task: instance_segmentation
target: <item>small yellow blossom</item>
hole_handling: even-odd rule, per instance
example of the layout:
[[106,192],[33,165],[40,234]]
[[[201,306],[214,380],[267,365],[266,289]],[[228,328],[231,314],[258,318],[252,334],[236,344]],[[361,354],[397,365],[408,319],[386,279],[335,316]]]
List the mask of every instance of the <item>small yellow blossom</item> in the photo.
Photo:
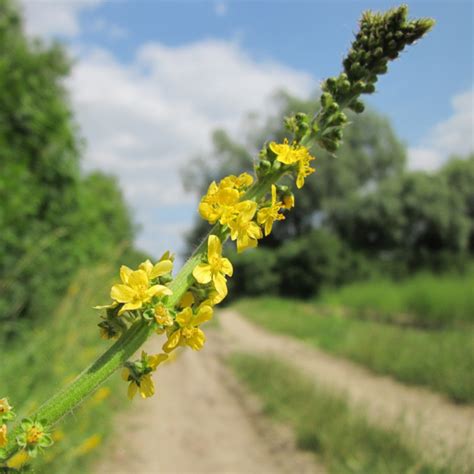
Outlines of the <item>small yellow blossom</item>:
[[276,155],[278,161],[284,164],[291,165],[297,162],[299,158],[298,155],[298,151],[299,149],[292,145],[289,145],[287,139],[285,139],[283,144],[278,144],[275,142],[271,142],[269,146],[270,150]]
[[199,283],[204,284],[210,283],[212,281],[217,292],[221,295],[225,296],[227,293],[227,285],[225,276],[232,276],[233,272],[233,268],[231,262],[226,258],[222,257],[222,245],[220,239],[215,235],[210,235],[208,239],[208,252],[207,259],[208,263],[202,263],[196,266],[193,271],[193,276]]
[[278,161],[287,165],[297,165],[297,177],[296,184],[299,190],[304,184],[304,179],[315,171],[309,164],[315,158],[311,156],[308,149],[303,146],[294,145],[289,145],[286,139],[283,144],[278,144],[274,142],[270,143],[270,148],[272,152],[276,154]]
[[38,425],[33,425],[33,426],[29,428],[26,434],[26,440],[28,444],[37,444],[39,440],[43,437],[44,433],[40,426],[36,426]]
[[205,342],[205,336],[203,332],[198,326],[211,319],[213,312],[211,306],[200,306],[198,312],[194,315],[192,308],[188,307],[182,310],[176,317],[176,321],[179,326],[179,328],[169,334],[167,342],[164,344],[163,349],[166,353],[170,352],[179,346],[188,346],[195,350],[200,350],[203,346]]
[[171,326],[175,323],[167,308],[162,304],[157,304],[154,309],[154,316],[155,320],[160,327],[156,329],[157,334],[161,334],[164,332],[164,328]]
[[228,176],[222,179],[218,186],[225,187],[231,187],[236,189],[242,194],[246,189],[252,185],[254,180],[252,176],[244,172],[237,177],[233,175]]
[[293,194],[291,193],[292,194],[287,194],[283,196],[283,207],[286,209],[290,209],[294,207],[295,205],[295,199]]
[[173,294],[168,287],[161,285],[156,285],[150,286],[150,280],[146,271],[141,269],[132,272],[128,267],[122,266],[120,272],[122,284],[117,284],[112,287],[110,296],[113,300],[124,304],[120,310],[119,315],[126,311],[139,309],[144,304],[150,301],[152,297],[157,296],[161,297]]
[[315,172],[314,168],[310,167],[310,162],[315,159],[309,152],[305,147],[301,147],[299,154],[298,167],[296,183],[298,189],[302,188],[304,184],[305,178]]
[[212,182],[206,195],[202,199],[198,209],[201,217],[209,222],[209,223],[214,224],[224,216],[225,217],[233,207],[238,203],[240,196],[238,190],[230,187],[220,187],[214,182]]
[[259,210],[257,216],[257,221],[260,225],[264,225],[265,232],[265,236],[268,236],[271,232],[274,220],[283,220],[286,218],[281,214],[279,212],[282,206],[282,202],[277,201],[276,192],[276,186],[272,184],[271,191],[272,198],[270,207],[265,207]]
[[247,248],[252,248],[257,246],[257,240],[263,237],[261,229],[256,222],[252,221],[257,211],[257,203],[253,201],[248,200],[240,203],[236,206],[237,217],[229,223],[229,226],[231,231],[230,238],[237,241],[237,250],[239,253]]
[[102,436],[98,434],[96,434],[91,436],[86,439],[73,451],[74,455],[79,456],[85,455],[86,454],[92,451],[100,445],[102,441]]
[[243,194],[253,182],[253,177],[247,173],[243,173],[237,177],[232,175],[223,178],[217,185],[215,181],[211,183],[206,194],[202,199],[199,206],[199,212],[202,218],[213,224],[218,221],[225,226],[234,216],[234,208]]
[[4,447],[6,446],[8,441],[7,436],[7,428],[6,424],[4,424],[0,426],[0,448]]
[[138,390],[143,399],[144,398],[151,397],[155,392],[154,382],[151,377],[152,372],[156,370],[157,366],[168,358],[168,354],[158,354],[150,356],[143,351],[142,352],[140,366],[140,373],[136,373],[128,367],[125,367],[122,372],[122,379],[130,382],[128,390],[128,398],[133,399]]
[[29,460],[29,456],[27,452],[24,450],[22,450],[18,452],[7,461],[7,466],[14,469],[18,469]]
[[0,401],[0,417],[7,414],[11,411],[12,407],[10,406],[7,398],[1,398]]

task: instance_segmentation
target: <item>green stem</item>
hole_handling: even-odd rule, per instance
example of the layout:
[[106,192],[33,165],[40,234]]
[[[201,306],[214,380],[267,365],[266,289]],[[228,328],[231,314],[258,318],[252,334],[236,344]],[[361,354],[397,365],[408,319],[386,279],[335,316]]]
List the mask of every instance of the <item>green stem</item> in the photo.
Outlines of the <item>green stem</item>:
[[[145,321],[137,321],[105,352],[89,367],[79,374],[76,379],[45,402],[30,418],[45,420],[46,426],[52,426],[78,406],[96,390],[102,383],[128,360],[144,343],[152,333],[151,327]],[[229,237],[223,233],[220,225],[216,224],[187,261],[169,286],[173,293],[169,302],[170,306],[175,306],[193,282],[192,272],[196,265],[200,263],[203,256],[207,251],[207,245],[208,235],[217,234],[225,240]],[[257,200],[264,196],[270,189],[272,184],[276,183],[285,172],[279,170],[257,182],[247,191],[244,198]],[[5,452],[5,459],[11,458],[19,449],[15,441],[16,437],[20,432],[20,428],[16,427],[9,435],[10,440]]]

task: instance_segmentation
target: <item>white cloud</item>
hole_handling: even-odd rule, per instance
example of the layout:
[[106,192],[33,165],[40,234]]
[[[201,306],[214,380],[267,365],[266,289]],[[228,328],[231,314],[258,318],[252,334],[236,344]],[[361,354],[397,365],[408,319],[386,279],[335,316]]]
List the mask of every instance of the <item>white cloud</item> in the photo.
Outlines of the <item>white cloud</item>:
[[[83,52],[68,83],[79,122],[88,144],[83,165],[88,169],[97,168],[117,174],[127,197],[144,229],[139,241],[156,255],[168,247],[179,250],[181,242],[180,233],[191,221],[196,205],[193,197],[182,191],[179,168],[194,154],[209,149],[210,132],[217,127],[224,127],[236,133],[243,116],[250,110],[271,112],[270,98],[276,90],[283,88],[301,96],[307,96],[315,86],[315,81],[308,75],[272,61],[257,62],[250,57],[235,43],[213,40],[207,40],[172,48],[158,43],[143,44],[130,64],[123,64],[107,51],[97,50]],[[156,228],[162,229],[156,236]]]
[[128,35],[128,31],[124,28],[109,21],[103,18],[97,18],[92,22],[90,26],[90,30],[96,33],[100,33],[112,40],[116,40],[126,38]]
[[409,165],[411,169],[435,170],[444,163],[448,157],[454,154],[463,156],[474,151],[474,89],[462,93],[454,96],[452,100],[453,113],[450,118],[437,124],[419,146],[408,149]]
[[96,7],[104,0],[21,0],[20,3],[23,9],[26,30],[28,34],[33,35],[47,36],[58,35],[69,37],[77,36],[81,31],[79,18],[81,11]]

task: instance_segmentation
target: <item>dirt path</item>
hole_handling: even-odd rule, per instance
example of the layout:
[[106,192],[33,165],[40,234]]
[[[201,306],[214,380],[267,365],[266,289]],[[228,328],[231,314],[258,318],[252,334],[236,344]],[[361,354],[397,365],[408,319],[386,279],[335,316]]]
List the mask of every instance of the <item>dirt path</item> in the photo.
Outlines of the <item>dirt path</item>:
[[377,376],[365,369],[344,359],[331,356],[294,339],[270,333],[251,323],[232,311],[222,311],[219,316],[224,338],[232,348],[254,352],[271,354],[284,359],[298,368],[315,381],[345,395],[350,403],[364,408],[370,420],[382,426],[400,429],[410,444],[417,445],[428,460],[446,461],[456,466],[459,471],[472,472],[474,464],[474,407],[455,405],[443,397],[421,388],[406,386],[388,377]]
[[[210,329],[205,349],[197,354],[189,350],[181,352],[176,360],[161,367],[156,377],[158,396],[143,401],[136,399],[131,410],[119,416],[116,425],[116,437],[96,470],[96,474],[164,474],[211,473],[260,474],[323,473],[323,469],[315,464],[314,457],[295,450],[293,436],[287,431],[263,420],[257,406],[244,393],[222,362],[222,351],[227,347],[221,335]],[[149,349],[158,352],[160,346]]]

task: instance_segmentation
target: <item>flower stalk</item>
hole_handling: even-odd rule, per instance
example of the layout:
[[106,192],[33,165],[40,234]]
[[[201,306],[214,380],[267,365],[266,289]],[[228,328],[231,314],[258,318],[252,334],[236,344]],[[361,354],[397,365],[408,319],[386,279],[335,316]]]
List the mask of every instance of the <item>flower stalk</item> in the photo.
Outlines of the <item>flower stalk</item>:
[[[143,262],[136,271],[123,266],[120,271],[121,283],[113,286],[111,292],[112,304],[100,307],[106,313],[99,325],[103,338],[118,337],[117,341],[71,383],[45,402],[29,420],[25,420],[7,434],[7,416],[0,413],[0,460],[7,460],[26,445],[33,452],[49,445],[48,430],[78,406],[118,369],[124,367],[122,376],[129,384],[129,398],[138,392],[145,398],[155,393],[151,376],[160,362],[166,360],[167,354],[181,345],[199,351],[205,343],[205,336],[199,326],[212,318],[212,307],[227,295],[226,277],[232,276],[232,265],[221,253],[224,242],[229,239],[235,241],[239,252],[258,245],[258,240],[271,232],[274,222],[285,219],[284,213],[294,207],[295,199],[289,186],[277,186],[282,177],[291,177],[299,190],[304,184],[305,180],[314,170],[309,163],[314,160],[309,151],[315,143],[333,154],[339,146],[348,120],[343,110],[347,107],[358,113],[364,109],[359,95],[374,92],[378,75],[386,72],[388,62],[396,58],[401,50],[425,34],[434,23],[426,19],[407,21],[407,7],[403,6],[383,14],[364,13],[360,23],[361,28],[343,64],[345,70],[339,76],[327,79],[323,84],[319,111],[312,119],[300,112],[284,120],[293,140],[279,144],[273,142],[264,146],[255,165],[256,180],[245,172],[239,176],[228,176],[219,183],[212,182],[201,202],[198,213],[213,226],[206,237],[174,278],[170,277],[174,258],[167,252],[155,266],[149,261]],[[163,348],[164,354],[148,355],[144,352],[140,361],[132,362],[128,361],[154,332],[168,336]],[[7,402],[3,406],[6,413]]]

